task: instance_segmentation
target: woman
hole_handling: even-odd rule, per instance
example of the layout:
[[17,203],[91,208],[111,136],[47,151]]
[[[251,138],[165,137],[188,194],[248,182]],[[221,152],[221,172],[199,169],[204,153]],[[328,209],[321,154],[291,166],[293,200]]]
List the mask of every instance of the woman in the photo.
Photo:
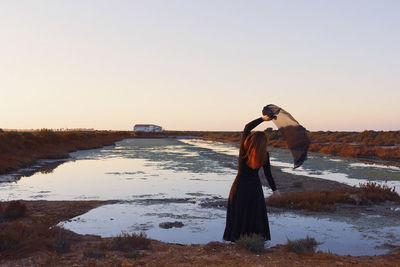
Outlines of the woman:
[[267,115],[252,121],[245,126],[240,143],[240,147],[237,177],[231,187],[228,204],[226,222],[226,227],[224,233],[223,239],[229,241],[233,242],[239,239],[241,235],[246,235],[257,234],[263,236],[265,240],[271,240],[264,196],[258,173],[259,168],[263,167],[265,175],[275,196],[280,194],[276,187],[270,168],[269,155],[267,151],[267,138],[263,132],[257,132],[251,133],[251,130],[264,121],[271,120]]

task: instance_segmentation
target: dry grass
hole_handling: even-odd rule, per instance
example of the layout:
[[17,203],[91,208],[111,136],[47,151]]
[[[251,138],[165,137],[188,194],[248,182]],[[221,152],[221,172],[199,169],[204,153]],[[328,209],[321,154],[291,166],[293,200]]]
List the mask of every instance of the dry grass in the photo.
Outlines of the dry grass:
[[27,206],[19,201],[10,201],[12,202],[8,202],[4,209],[1,204],[0,202],[0,221],[1,219],[6,220],[15,219],[21,217],[22,217],[26,214],[27,210]]
[[237,245],[244,248],[253,253],[261,253],[264,249],[264,245],[265,241],[263,237],[261,235],[253,234],[251,235],[244,235],[239,238],[236,242]]
[[38,251],[47,251],[51,252],[54,251],[58,253],[64,253],[69,251],[71,244],[71,240],[70,236],[74,234],[59,227],[50,228],[45,224],[34,222],[22,222],[18,220],[11,221],[0,223],[0,259],[5,258],[19,258],[24,257]]
[[51,230],[53,231],[54,241],[54,248],[55,252],[61,254],[61,253],[65,253],[70,251],[71,243],[71,241],[68,234],[67,233],[63,228],[59,227],[55,227]]
[[[126,252],[130,252],[138,250],[145,250],[150,248],[150,245],[151,241],[149,240],[144,232],[143,232],[139,234],[131,233],[133,234],[124,233],[109,240],[105,247],[109,249],[110,250],[114,250]],[[103,246],[104,248],[104,243]]]
[[2,223],[0,226],[0,248],[1,256],[7,258],[17,258],[23,255],[26,255],[32,252],[40,250],[53,250],[53,241],[52,243],[53,234],[49,228],[42,224],[29,224],[23,223],[17,220],[8,222]]
[[296,192],[280,196],[280,197],[269,198],[267,201],[267,205],[271,206],[295,209],[300,209],[316,211],[325,210],[335,210],[335,203],[349,203],[358,205],[360,204],[367,205],[387,201],[400,202],[400,196],[395,192],[394,188],[391,188],[385,185],[380,185],[373,182],[368,182],[369,183],[363,184],[358,187],[346,188],[342,189],[319,191],[308,191]]
[[101,259],[105,258],[106,255],[104,251],[103,250],[95,249],[88,248],[83,251],[83,255],[87,258]]
[[102,251],[111,250],[120,251],[124,252],[123,256],[127,258],[137,259],[142,257],[141,250],[145,250],[150,249],[151,240],[147,238],[146,234],[143,232],[138,234],[134,233],[130,234],[126,233],[122,233],[122,234],[112,238],[99,244],[98,251]]
[[307,236],[307,237],[303,239],[289,240],[288,238],[287,242],[286,247],[289,251],[294,252],[300,254],[311,254],[315,252],[315,248],[320,244],[312,237]]
[[[95,201],[83,202],[78,201],[74,202],[54,201],[56,202],[42,201],[12,201],[10,202],[4,202],[0,203],[3,213],[6,208],[12,214],[18,214],[20,217],[12,216],[12,218],[6,218],[0,219],[0,260],[25,258],[36,253],[43,254],[64,253],[69,251],[72,245],[83,240],[83,237],[60,227],[54,227],[59,221],[71,218],[103,203]],[[27,207],[25,213],[21,213],[21,210],[25,210],[25,206]]]

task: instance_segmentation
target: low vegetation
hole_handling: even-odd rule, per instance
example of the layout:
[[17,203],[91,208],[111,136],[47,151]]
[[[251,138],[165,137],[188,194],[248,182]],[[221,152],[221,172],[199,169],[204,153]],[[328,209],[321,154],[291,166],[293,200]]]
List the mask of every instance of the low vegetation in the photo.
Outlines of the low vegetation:
[[60,221],[72,218],[104,203],[101,201],[79,201],[69,202],[57,201],[53,202],[49,201],[22,201],[0,202],[0,261],[3,260],[19,259],[37,253],[49,255],[53,253],[58,254],[69,252],[73,249],[73,245],[83,240],[83,238],[72,232],[61,227],[55,226]]
[[115,250],[127,252],[134,250],[144,250],[149,249],[151,243],[144,232],[142,232],[138,234],[134,233],[131,234],[127,233],[123,233],[120,235],[113,238],[109,241],[109,249],[111,250]]
[[260,235],[254,234],[250,234],[252,235],[244,235],[239,238],[236,242],[237,245],[244,248],[253,253],[261,253],[264,249],[264,245],[265,241],[263,237]]
[[52,227],[42,222],[29,220],[28,209],[26,205],[21,201],[12,201],[8,202],[0,203],[0,254],[1,258],[17,258],[22,255],[24,255],[41,250],[54,251],[57,253],[64,253],[70,251],[72,233],[60,227]]
[[43,249],[52,250],[53,246],[53,242],[54,234],[49,228],[42,224],[37,224],[33,223],[29,224],[21,222],[17,220],[11,221],[0,224],[0,252],[3,257],[17,257],[21,255],[25,255],[30,252]]
[[71,241],[66,231],[62,228],[58,227],[54,227],[53,229],[54,241],[54,249],[56,253],[60,254],[65,253],[70,251],[71,245]]
[[394,188],[391,188],[385,185],[381,185],[373,182],[362,184],[358,187],[344,188],[332,190],[324,190],[304,191],[291,193],[278,197],[268,198],[267,205],[272,206],[285,208],[311,210],[313,211],[330,210],[335,210],[335,203],[347,203],[359,205],[366,205],[388,201],[400,203],[400,196],[396,193]]
[[98,249],[101,251],[105,251],[110,250],[119,251],[123,252],[123,256],[127,258],[131,258],[136,259],[142,257],[141,250],[146,250],[150,249],[151,240],[147,238],[146,233],[142,232],[138,234],[134,233],[130,234],[126,233],[123,233],[106,241],[101,242]]
[[299,254],[311,254],[315,252],[315,248],[320,244],[312,237],[307,236],[306,238],[293,240],[287,240],[286,248],[290,251]]
[[[311,141],[309,151],[345,157],[348,157],[364,159],[378,159],[392,162],[394,165],[399,166],[400,154],[400,131],[374,131],[352,132],[333,132],[329,131],[325,132],[321,131],[307,133]],[[271,129],[265,131],[269,141],[270,145],[274,147],[286,148],[286,143],[279,131],[273,131]]]
[[8,220],[15,219],[21,217],[23,217],[27,211],[27,206],[19,201],[10,201],[5,205],[1,203],[0,204],[0,221],[4,220]]
[[83,255],[87,258],[103,259],[106,256],[105,251],[97,249],[88,248],[88,249],[83,250]]
[[133,259],[137,259],[142,257],[143,255],[139,252],[141,251],[135,250],[127,252],[124,253],[124,257]]
[[57,227],[51,228],[44,224],[35,222],[23,222],[19,220],[12,220],[0,224],[0,258],[17,258],[28,255],[36,251],[53,251],[57,253],[64,253],[69,251],[71,246],[70,232],[62,228]]

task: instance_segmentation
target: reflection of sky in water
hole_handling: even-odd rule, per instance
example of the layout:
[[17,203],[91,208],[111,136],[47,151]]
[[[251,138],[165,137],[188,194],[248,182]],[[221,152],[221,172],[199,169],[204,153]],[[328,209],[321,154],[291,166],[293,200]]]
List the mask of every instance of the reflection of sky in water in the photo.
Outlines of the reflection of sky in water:
[[130,199],[135,196],[143,194],[162,194],[166,197],[182,197],[193,189],[197,192],[205,192],[226,197],[228,193],[230,184],[232,183],[232,175],[228,176],[217,173],[202,174],[198,173],[183,172],[176,172],[168,170],[154,170],[153,166],[146,166],[143,160],[127,159],[110,159],[105,161],[89,160],[65,163],[56,169],[51,175],[45,174],[38,174],[21,180],[16,183],[0,184],[0,195],[2,200],[13,199],[36,199],[59,200],[94,199]]
[[[357,186],[361,183],[370,181],[374,181],[381,184],[385,184],[391,187],[395,187],[397,192],[400,193],[400,168],[373,164],[364,163],[350,159],[325,155],[317,153],[309,153],[308,158],[302,166],[293,170],[293,158],[288,150],[276,148],[270,148],[271,162],[272,165],[279,168],[283,171],[289,173],[336,181]],[[237,155],[239,149],[231,144],[200,140],[182,140],[183,142],[214,150],[227,155]]]
[[[212,241],[221,241],[225,225],[225,210],[213,209],[206,209],[192,203],[170,203],[147,205],[140,205],[134,202],[102,206],[61,224],[66,228],[81,234],[94,234],[106,237],[118,235],[122,232],[138,232],[145,231],[148,237],[167,242],[188,244],[195,243],[206,243]],[[269,246],[286,243],[288,239],[297,239],[309,236],[314,237],[320,244],[317,249],[338,254],[365,255],[372,255],[386,253],[385,249],[375,247],[388,243],[395,245],[400,245],[400,241],[396,236],[400,229],[399,225],[385,227],[385,218],[379,217],[369,218],[334,220],[328,217],[317,217],[303,216],[291,213],[269,214],[270,227],[273,241],[267,242]],[[159,223],[179,221],[185,225],[181,228],[164,229],[159,227]]]
[[235,156],[238,156],[239,152],[239,149],[235,146],[234,146],[230,143],[225,143],[209,141],[205,141],[200,139],[180,139],[180,141],[186,144],[189,144],[198,147],[209,149],[215,151],[219,153]]
[[[129,139],[119,142],[114,146],[71,153],[73,159],[57,167],[52,173],[37,173],[11,183],[0,183],[0,200],[26,199],[61,200],[94,199],[121,199],[122,203],[99,207],[65,224],[65,226],[79,233],[92,233],[107,236],[118,234],[122,231],[134,232],[145,230],[150,237],[168,242],[189,243],[202,243],[221,239],[225,221],[225,210],[201,207],[200,203],[205,200],[227,198],[231,184],[235,177],[238,148],[233,145],[199,140],[172,139]],[[397,239],[390,239],[399,229],[399,225],[384,226],[373,222],[372,217],[360,224],[357,219],[343,220],[328,218],[307,217],[288,213],[269,215],[273,241],[269,244],[286,243],[287,239],[303,238],[308,234],[323,242],[319,249],[336,253],[359,255],[366,254],[378,254],[386,251],[373,248],[385,242],[397,243]],[[355,177],[361,180],[363,171],[375,170],[378,176],[390,174],[395,179],[399,172],[395,169],[366,166],[353,161],[311,154],[303,167],[294,172],[327,179],[348,180]],[[283,150],[274,149],[271,153],[273,165],[280,167],[284,171],[292,172],[291,155]],[[166,221],[181,221],[186,225],[182,228],[162,229],[157,225]],[[263,188],[266,196],[272,192],[267,188]],[[353,176],[351,168],[356,169],[357,176]]]
[[400,193],[400,168],[369,164],[360,162],[354,160],[330,156],[314,153],[309,153],[309,157],[302,166],[296,169],[292,169],[292,159],[289,151],[273,148],[271,154],[271,164],[274,166],[279,167],[282,171],[294,174],[309,176],[317,178],[326,179],[357,186],[361,183],[372,181],[376,182],[380,184],[385,184],[391,187],[395,187],[397,192]]

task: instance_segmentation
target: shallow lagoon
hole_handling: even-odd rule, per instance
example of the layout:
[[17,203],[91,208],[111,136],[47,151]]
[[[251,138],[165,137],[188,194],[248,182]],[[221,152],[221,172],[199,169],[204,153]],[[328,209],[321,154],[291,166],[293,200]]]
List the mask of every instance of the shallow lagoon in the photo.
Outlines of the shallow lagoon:
[[[223,201],[227,198],[231,184],[236,174],[236,164],[238,149],[232,145],[192,139],[180,139],[129,139],[118,142],[116,146],[72,153],[72,160],[60,165],[50,173],[38,173],[15,181],[0,184],[0,200],[25,199],[68,200],[97,199],[118,200],[115,204],[102,206],[61,224],[65,227],[82,234],[87,233],[108,236],[118,235],[121,231],[132,232],[145,231],[149,237],[167,242],[180,243],[206,243],[210,241],[221,241],[225,220],[225,209],[205,207],[201,204],[211,200]],[[386,243],[400,245],[398,234],[400,226],[386,221],[383,217],[353,218],[342,218],[331,216],[306,216],[287,212],[269,214],[272,240],[268,245],[286,243],[287,239],[303,238],[307,235],[315,237],[317,241],[323,242],[317,249],[340,254],[363,255],[381,254],[387,251],[382,245]],[[271,153],[273,165],[280,168],[284,171],[356,184],[364,180],[375,180],[380,182],[389,178],[389,182],[395,184],[400,182],[400,170],[381,166],[373,166],[349,160],[313,154],[302,168],[294,171],[291,169],[290,154],[283,150],[273,149]],[[182,221],[185,225],[181,228],[164,229],[159,227],[160,222]],[[264,192],[267,197],[271,192],[268,188],[264,188]],[[12,180],[7,177],[0,177],[4,180]]]

